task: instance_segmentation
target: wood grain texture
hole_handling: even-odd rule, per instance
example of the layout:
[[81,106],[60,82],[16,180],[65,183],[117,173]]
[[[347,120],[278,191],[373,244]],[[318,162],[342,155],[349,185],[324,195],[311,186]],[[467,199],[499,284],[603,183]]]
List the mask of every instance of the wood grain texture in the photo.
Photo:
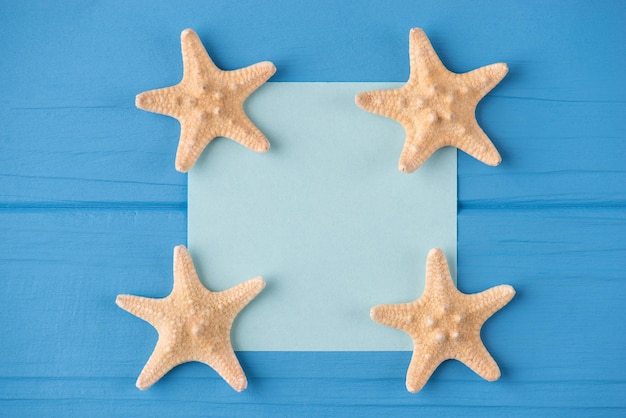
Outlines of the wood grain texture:
[[[441,416],[623,416],[626,412],[626,339],[622,322],[626,292],[626,223],[624,110],[626,57],[624,50],[626,5],[620,1],[551,3],[542,2],[368,2],[355,9],[350,2],[297,3],[217,2],[66,2],[0,2],[0,307],[0,416],[145,416],[181,414],[187,416],[413,416],[417,414]],[[500,381],[487,384],[458,362],[445,362],[418,396],[404,392],[403,380],[411,353],[311,353],[239,352],[251,385],[243,394],[235,394],[213,371],[197,363],[179,366],[145,394],[132,385],[156,340],[156,332],[114,306],[119,292],[161,297],[171,290],[171,248],[186,241],[186,178],[172,169],[179,131],[178,122],[133,108],[134,95],[147,89],[179,82],[182,73],[178,35],[186,26],[195,28],[219,67],[230,69],[269,59],[278,66],[275,81],[405,81],[408,76],[407,33],[413,26],[423,26],[446,66],[459,73],[496,61],[508,62],[510,73],[478,107],[477,119],[503,156],[503,165],[491,169],[459,153],[458,281],[461,292],[476,292],[504,282],[518,290],[516,298],[486,323],[481,337],[504,372]]]
[[18,315],[3,315],[0,325],[8,338],[0,340],[2,409],[22,416],[36,412],[55,415],[80,414],[100,408],[105,415],[152,414],[183,409],[186,415],[202,415],[209,409],[212,415],[253,414],[320,415],[349,411],[368,415],[422,411],[445,415],[459,413],[523,415],[532,411],[585,414],[596,407],[595,413],[617,414],[626,404],[619,394],[626,388],[622,368],[626,338],[619,330],[626,285],[619,270],[626,267],[613,242],[626,232],[626,217],[622,211],[572,209],[568,211],[524,210],[502,210],[495,222],[492,211],[468,210],[459,214],[459,286],[463,292],[475,292],[506,281],[517,289],[517,298],[485,324],[482,334],[485,344],[502,367],[503,377],[497,383],[486,383],[459,362],[445,362],[418,397],[404,392],[404,372],[410,358],[409,352],[321,353],[239,352],[239,357],[251,383],[245,393],[236,394],[212,370],[195,362],[176,368],[147,393],[137,391],[132,384],[156,340],[155,330],[114,306],[117,292],[141,293],[154,298],[168,293],[171,286],[171,242],[184,239],[185,211],[130,211],[86,210],[3,212],[0,221],[3,234],[15,236],[12,243],[3,243],[0,275],[12,278],[2,282],[0,305],[13,306]]

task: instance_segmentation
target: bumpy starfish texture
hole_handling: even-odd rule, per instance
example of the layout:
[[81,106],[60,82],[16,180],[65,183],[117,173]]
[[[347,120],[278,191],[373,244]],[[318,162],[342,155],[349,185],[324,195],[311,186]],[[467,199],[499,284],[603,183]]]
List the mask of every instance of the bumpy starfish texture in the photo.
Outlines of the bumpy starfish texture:
[[130,295],[118,295],[116,302],[121,308],[146,321],[157,329],[159,336],[155,349],[138,378],[136,384],[139,389],[144,390],[150,387],[175,366],[186,362],[195,361],[204,363],[211,367],[231,386],[237,391],[243,391],[247,386],[247,380],[232,348],[230,337],[231,326],[236,316],[266,286],[262,277],[256,277],[225,291],[213,292],[205,288],[199,280],[189,253],[184,246],[177,246],[174,250],[174,286],[169,296],[161,299],[146,298]]
[[479,126],[475,117],[475,109],[478,103],[489,91],[495,87],[508,71],[507,65],[503,63],[492,64],[463,74],[453,73],[446,69],[440,60],[423,30],[414,27],[410,32],[410,77],[405,85],[397,89],[371,91],[358,94],[355,101],[358,106],[367,111],[397,120],[405,128],[406,136],[398,167],[401,171],[410,173],[416,170],[438,149],[447,146],[454,146],[486,164],[494,166],[501,162],[501,158],[496,148]]
[[421,297],[410,303],[379,305],[372,308],[370,315],[376,322],[405,331],[413,338],[414,349],[406,378],[406,386],[409,392],[418,392],[423,387],[439,364],[448,359],[456,359],[464,363],[480,376],[489,381],[497,380],[500,376],[500,369],[483,344],[480,335],[481,328],[485,321],[509,302],[516,293],[510,285],[500,285],[476,294],[463,294],[457,290],[452,280],[444,253],[439,249],[434,249],[429,252],[427,260],[425,290]]
[[266,152],[270,146],[269,141],[247,117],[243,109],[243,104],[247,97],[271,77],[277,69],[271,62],[262,62],[241,69],[230,71],[222,71],[212,61],[195,32],[189,28],[181,33],[181,40],[184,71],[182,81],[176,86],[149,91],[139,94],[136,98],[136,106],[144,110],[171,116],[179,120],[181,127],[181,133],[176,158],[175,167],[179,171],[188,173],[208,143],[218,136],[227,137],[257,152]]

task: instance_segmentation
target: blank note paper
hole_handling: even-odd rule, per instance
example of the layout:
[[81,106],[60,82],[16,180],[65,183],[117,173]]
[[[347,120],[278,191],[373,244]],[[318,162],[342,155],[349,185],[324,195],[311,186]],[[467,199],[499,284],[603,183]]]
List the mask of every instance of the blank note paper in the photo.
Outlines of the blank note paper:
[[188,223],[188,245],[201,279],[210,290],[219,291],[257,275],[265,277],[268,286],[241,314],[235,322],[232,334],[234,349],[253,351],[361,351],[412,350],[412,342],[406,334],[375,323],[369,317],[369,309],[376,304],[408,302],[418,297],[423,289],[426,254],[431,247],[443,248],[454,278],[456,269],[456,149],[447,148],[437,151],[420,169],[409,175],[399,172],[397,165],[405,136],[403,128],[395,121],[363,111],[354,104],[354,94],[374,89],[399,87],[400,83],[266,83],[246,101],[245,109],[250,118],[270,140],[271,148],[266,154],[257,154],[228,139],[218,138],[209,144],[189,174]]

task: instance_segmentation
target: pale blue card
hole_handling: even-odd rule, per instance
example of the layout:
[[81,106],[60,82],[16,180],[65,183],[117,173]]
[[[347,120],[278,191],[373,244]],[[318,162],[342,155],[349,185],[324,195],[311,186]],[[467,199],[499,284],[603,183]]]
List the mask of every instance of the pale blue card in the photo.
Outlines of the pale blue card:
[[402,126],[392,120],[363,111],[354,104],[354,94],[367,90],[398,87],[401,83],[266,83],[246,101],[246,112],[272,143],[266,154],[257,154],[228,139],[218,138],[209,144],[189,175],[188,224],[188,244],[201,279],[212,290],[223,290],[254,276],[264,276],[268,286],[239,316],[233,328],[233,344],[236,350],[317,351],[412,350],[412,343],[407,334],[373,322],[369,316],[370,307],[378,304],[408,302],[419,296],[423,289],[426,254],[433,247],[442,248],[446,254],[454,277],[456,261],[456,149],[438,150],[418,171],[409,175],[399,172],[397,165],[405,134]]

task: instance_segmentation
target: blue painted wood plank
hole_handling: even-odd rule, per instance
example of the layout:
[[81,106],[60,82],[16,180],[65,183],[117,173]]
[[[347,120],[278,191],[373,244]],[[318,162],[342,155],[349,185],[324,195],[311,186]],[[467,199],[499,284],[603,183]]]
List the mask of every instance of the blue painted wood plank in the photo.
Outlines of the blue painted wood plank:
[[168,118],[156,118],[150,121],[139,121],[139,111],[132,108],[132,93],[127,98],[131,103],[126,107],[86,107],[84,103],[49,109],[39,108],[36,102],[28,109],[0,110],[0,117],[3,127],[0,137],[2,151],[0,155],[0,207],[100,207],[104,206],[127,207],[186,207],[186,175],[176,172],[173,165],[179,134],[178,122]]
[[186,214],[184,210],[63,210],[0,210],[0,278],[0,305],[4,308],[0,319],[0,331],[11,338],[0,338],[0,375],[4,377],[37,376],[41,377],[101,375],[116,359],[116,355],[110,355],[112,348],[126,345],[125,336],[132,329],[116,325],[118,309],[114,303],[117,294],[124,292],[151,295],[165,295],[171,290],[172,248],[186,241]]
[[[268,404],[254,402],[235,404],[208,401],[206,397],[195,402],[175,400],[115,398],[105,402],[96,399],[79,397],[64,400],[30,399],[10,402],[7,411],[12,416],[32,416],[34,400],[40,408],[36,411],[46,416],[80,416],[86,412],[101,411],[102,416],[178,416],[184,411],[184,416],[209,416],[213,417],[254,416],[264,417],[285,416],[313,417],[322,416],[393,416],[406,417],[424,414],[430,416],[467,416],[471,417],[502,416],[525,417],[530,416],[569,417],[606,416],[623,417],[623,410],[619,408],[568,407],[550,408],[526,407],[520,405],[473,408],[443,405],[424,404],[404,405],[373,405],[366,400],[359,404],[346,404],[336,405],[331,403],[309,404],[300,403],[286,404]],[[93,383],[106,387],[117,384],[117,382],[98,381]],[[80,393],[80,386],[85,382],[78,382],[72,385]],[[97,413],[87,414],[91,416],[101,416]],[[194,382],[188,382],[192,387]]]
[[[250,0],[239,1],[235,7],[227,0],[207,2],[195,0],[182,3],[141,1],[65,1],[66,7],[34,1],[4,2],[0,5],[0,17],[5,38],[0,68],[5,76],[2,86],[20,87],[11,97],[21,96],[18,102],[28,107],[33,97],[46,97],[49,105],[62,104],[69,98],[100,103],[104,100],[113,101],[135,87],[148,88],[170,82],[181,73],[179,35],[185,27],[195,28],[214,56],[216,63],[225,68],[236,68],[261,60],[272,60],[279,68],[274,81],[405,81],[408,76],[408,29],[417,26],[424,27],[450,70],[461,72],[499,60],[510,62],[514,71],[510,77],[516,81],[512,91],[515,96],[570,100],[596,98],[623,100],[622,92],[606,84],[604,78],[618,80],[626,58],[621,53],[626,29],[622,26],[626,5],[618,0],[591,4],[583,0],[569,1],[566,9],[561,3],[533,0],[524,2],[480,0],[465,4],[452,0],[429,2],[398,1],[391,4],[380,0],[364,2],[355,8],[352,2],[325,0],[309,4],[284,0],[263,4]],[[46,90],[35,96],[37,85],[46,85]]]
[[363,416],[378,416],[394,411],[405,414],[427,411],[437,414],[474,413],[523,414],[520,405],[542,411],[584,415],[593,407],[596,412],[618,415],[626,409],[621,393],[626,389],[625,356],[626,336],[619,332],[626,286],[623,276],[626,267],[619,241],[626,231],[626,214],[620,210],[462,210],[459,216],[459,287],[466,292],[475,292],[500,283],[510,283],[519,291],[512,303],[488,321],[483,330],[483,340],[502,368],[503,376],[497,383],[486,383],[459,362],[448,362],[440,367],[422,393],[413,396],[404,390],[404,376],[410,356],[409,352],[321,353],[242,352],[238,354],[250,380],[250,388],[241,395],[234,392],[209,368],[196,362],[178,367],[146,393],[134,389],[134,381],[156,342],[156,332],[147,324],[115,307],[115,295],[122,292],[157,297],[166,295],[171,287],[171,246],[184,241],[185,210],[5,210],[0,213],[0,231],[13,239],[0,243],[0,305],[11,308],[11,315],[0,316],[0,330],[11,337],[0,340],[0,399],[3,410],[20,414],[74,413],[99,415],[155,413],[157,404],[164,411],[184,411],[186,416],[209,410],[216,415],[315,415],[356,411]]
[[[595,209],[579,208],[542,209],[532,210],[461,210],[458,219],[458,267],[459,287],[466,292],[478,291],[488,283],[505,282],[515,286],[517,294],[509,309],[510,315],[496,316],[485,325],[485,340],[497,357],[499,352],[512,361],[504,366],[520,380],[589,382],[589,391],[604,390],[590,382],[625,382],[626,376],[626,334],[619,331],[625,311],[626,289],[626,259],[621,241],[626,232],[626,213],[622,208]],[[501,326],[512,331],[503,339],[491,339],[491,328]]]
[[[179,133],[178,121],[156,115],[149,115],[145,121],[136,109],[69,108],[48,110],[34,109],[6,112],[0,111],[0,117],[4,122],[4,135],[14,135],[4,141],[4,152],[0,154],[0,178],[4,179],[0,194],[0,205],[33,205],[37,206],[92,205],[138,206],[146,205],[186,205],[186,176],[173,170],[173,161]],[[486,131],[500,133],[500,137],[492,135],[503,156],[503,163],[497,167],[488,167],[459,152],[459,201],[461,206],[474,207],[509,205],[526,206],[549,205],[613,205],[626,203],[626,172],[621,161],[626,152],[626,121],[621,116],[626,110],[625,104],[605,103],[565,104],[556,105],[538,101],[522,101],[514,106],[505,104],[514,100],[490,96],[481,106],[481,121]],[[520,131],[521,117],[534,122]]]
[[[607,398],[606,393],[616,393],[625,390],[625,383],[597,382],[606,392],[597,391],[597,397],[576,397],[588,390],[588,383],[549,382],[508,383],[505,390],[484,389],[485,385],[496,386],[488,383],[461,379],[440,380],[419,395],[396,391],[393,387],[403,384],[403,379],[355,379],[340,377],[334,379],[286,378],[278,379],[266,378],[250,379],[250,387],[240,395],[225,387],[219,379],[176,376],[177,382],[143,393],[134,388],[124,389],[135,380],[130,378],[88,378],[16,379],[0,381],[10,387],[8,394],[11,398],[6,412],[21,410],[39,415],[53,407],[58,410],[70,405],[78,415],[92,412],[94,416],[109,416],[123,410],[126,415],[154,415],[157,404],[164,414],[180,413],[196,415],[200,406],[204,409],[203,413],[213,416],[239,416],[251,413],[255,416],[319,416],[321,412],[335,415],[349,411],[365,416],[380,416],[395,410],[403,416],[429,411],[442,416],[458,416],[472,413],[486,415],[499,414],[508,416],[509,412],[534,411],[546,415],[588,416],[591,410],[596,414],[611,412],[614,417],[624,413],[624,402],[617,397]],[[380,369],[376,360],[371,363],[352,363],[341,368],[346,374],[357,368],[368,367],[375,371]],[[298,353],[298,361],[312,361],[311,353]],[[335,366],[330,363],[312,362],[316,367]],[[379,353],[379,359],[389,353]],[[356,358],[364,360],[361,352]],[[99,404],[102,409],[94,411]]]
[[534,1],[519,3],[480,1],[461,7],[454,2],[399,2],[392,5],[372,1],[355,8],[348,2],[316,2],[315,7],[292,2],[273,3],[272,7],[245,0],[234,7],[228,2],[162,4],[158,7],[144,2],[72,2],[72,7],[25,1],[0,4],[0,27],[3,37],[0,59],[0,180],[0,204],[17,206],[76,205],[80,206],[164,204],[185,205],[185,177],[171,168],[180,128],[175,120],[134,109],[134,95],[144,90],[174,84],[182,77],[179,34],[184,27],[195,27],[218,64],[226,68],[236,68],[264,59],[274,60],[279,69],[274,81],[405,81],[408,75],[407,36],[410,26],[424,26],[445,63],[454,71],[465,71],[496,61],[508,61],[511,72],[478,109],[480,123],[504,155],[503,165],[497,168],[486,167],[461,154],[459,162],[459,197],[463,205],[482,206],[557,204],[577,205],[588,202],[606,206],[624,201],[624,170],[618,158],[624,154],[624,110],[626,57],[623,51],[625,3],[617,1],[592,4],[581,1],[569,2],[566,9],[559,4]]
[[[519,97],[504,97],[495,92],[481,103],[478,110],[479,121],[501,153],[503,161],[499,167],[488,167],[461,152],[458,157],[458,198],[460,207],[492,207],[581,206],[585,205],[604,206],[626,205],[626,168],[622,162],[626,153],[626,101],[615,102],[594,100],[586,101],[556,101],[526,100]],[[620,82],[616,89],[621,89],[626,98],[626,83]],[[605,80],[609,85],[613,80]]]

